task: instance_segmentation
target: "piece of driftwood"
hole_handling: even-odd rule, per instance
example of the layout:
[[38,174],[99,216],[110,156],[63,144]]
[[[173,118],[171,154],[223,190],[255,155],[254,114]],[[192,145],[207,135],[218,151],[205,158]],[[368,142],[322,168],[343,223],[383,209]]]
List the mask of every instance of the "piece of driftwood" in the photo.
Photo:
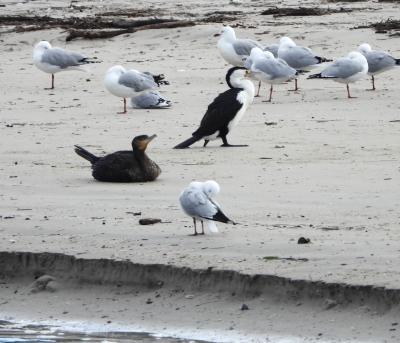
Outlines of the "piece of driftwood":
[[[355,9],[347,8],[334,9],[326,8],[308,8],[304,7],[294,8],[280,8],[276,7],[274,8],[270,8],[262,12],[261,15],[273,15],[274,17],[289,16],[318,16],[330,14],[335,13],[344,13],[351,12]],[[356,9],[359,10],[361,9]]]
[[104,38],[109,38],[114,37],[118,35],[137,32],[137,31],[153,29],[162,29],[195,26],[195,23],[191,21],[172,21],[174,22],[161,23],[157,24],[145,25],[140,27],[124,29],[124,30],[105,31],[103,30],[97,31],[99,30],[93,31],[83,30],[69,29],[69,34],[65,41],[71,41],[72,39],[81,38],[93,39]]

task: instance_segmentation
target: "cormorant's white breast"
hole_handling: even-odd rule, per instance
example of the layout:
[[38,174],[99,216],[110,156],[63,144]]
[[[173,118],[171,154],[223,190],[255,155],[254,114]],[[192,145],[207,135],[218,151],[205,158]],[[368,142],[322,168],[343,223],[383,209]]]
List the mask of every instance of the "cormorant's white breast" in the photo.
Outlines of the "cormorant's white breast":
[[250,80],[244,79],[251,72],[243,67],[234,67],[228,70],[226,77],[226,81],[230,89],[218,95],[210,105],[202,119],[199,127],[192,135],[192,137],[174,147],[176,149],[183,149],[202,139],[205,140],[204,147],[211,140],[222,139],[224,147],[245,146],[247,145],[230,145],[227,140],[227,135],[238,123],[253,100],[254,96],[254,85]]

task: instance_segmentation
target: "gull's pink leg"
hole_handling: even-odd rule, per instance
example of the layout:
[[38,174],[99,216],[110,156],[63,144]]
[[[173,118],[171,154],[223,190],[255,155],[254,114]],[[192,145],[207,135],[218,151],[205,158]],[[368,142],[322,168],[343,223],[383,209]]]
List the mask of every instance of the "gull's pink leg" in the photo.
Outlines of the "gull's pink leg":
[[374,83],[374,76],[372,75],[371,74],[372,78],[372,84],[373,88],[371,89],[367,89],[367,91],[374,91],[376,89]]
[[263,101],[264,102],[271,102],[272,99],[273,85],[271,84],[270,92],[270,96],[269,100]]
[[350,95],[349,86],[350,85],[346,84],[348,94],[348,98],[356,98],[358,97],[353,97]]
[[288,91],[296,91],[300,88],[298,88],[297,79],[295,79],[295,89],[291,90]]
[[202,233],[199,235],[204,235],[205,234],[204,231],[203,221],[201,221],[202,229]]
[[259,92],[260,92],[261,82],[260,80],[259,82],[257,95],[254,96],[256,97],[260,97]]
[[193,217],[194,227],[195,233],[193,234],[188,235],[190,236],[197,236],[198,234],[196,228],[196,221]]
[[117,112],[117,114],[123,114],[127,113],[126,106],[126,100],[124,97],[124,111],[122,112]]
[[54,74],[52,74],[52,87],[50,88],[45,88],[45,90],[50,90],[54,89]]

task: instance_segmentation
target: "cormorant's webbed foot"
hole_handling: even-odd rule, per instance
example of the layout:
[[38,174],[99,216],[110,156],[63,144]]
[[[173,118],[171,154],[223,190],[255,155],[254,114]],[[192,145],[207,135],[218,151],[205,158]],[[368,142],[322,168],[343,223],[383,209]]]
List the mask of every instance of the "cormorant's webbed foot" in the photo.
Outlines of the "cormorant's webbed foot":
[[248,145],[232,145],[228,143],[225,143],[220,146],[222,147],[248,147]]

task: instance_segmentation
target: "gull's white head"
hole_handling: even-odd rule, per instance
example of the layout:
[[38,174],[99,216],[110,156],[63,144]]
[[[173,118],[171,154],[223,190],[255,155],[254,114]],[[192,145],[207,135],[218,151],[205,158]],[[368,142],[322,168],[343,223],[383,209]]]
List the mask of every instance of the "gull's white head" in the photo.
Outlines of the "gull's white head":
[[114,66],[108,69],[105,75],[111,74],[115,74],[120,75],[124,74],[126,71],[123,67],[118,65],[119,66]]
[[279,51],[285,51],[292,48],[296,46],[296,44],[288,37],[282,37],[280,40],[280,44],[278,52]]
[[293,43],[294,45],[294,42],[288,37],[281,37],[279,43],[280,41],[280,44],[284,42],[289,41]]
[[229,26],[226,26],[222,28],[219,33],[214,35],[215,36],[221,36],[220,40],[221,39],[226,39],[231,40],[236,39],[236,37],[235,32],[233,28]]
[[264,58],[269,59],[273,59],[275,58],[273,54],[269,51],[264,51],[262,55]]
[[41,51],[43,52],[49,49],[51,49],[51,44],[47,41],[42,41],[38,43],[37,43],[34,48],[34,51]]
[[210,180],[203,183],[203,191],[207,196],[207,197],[211,198],[215,196],[220,192],[220,188],[218,184],[214,181]]
[[252,58],[264,52],[263,51],[263,50],[258,47],[253,47],[255,48],[252,48],[250,55],[251,59]]
[[361,53],[354,51],[348,54],[347,58],[351,59],[361,64],[365,67],[368,68],[368,63],[366,58]]
[[361,44],[358,48],[358,52],[364,55],[370,51],[372,50],[370,45],[365,43],[366,44]]

